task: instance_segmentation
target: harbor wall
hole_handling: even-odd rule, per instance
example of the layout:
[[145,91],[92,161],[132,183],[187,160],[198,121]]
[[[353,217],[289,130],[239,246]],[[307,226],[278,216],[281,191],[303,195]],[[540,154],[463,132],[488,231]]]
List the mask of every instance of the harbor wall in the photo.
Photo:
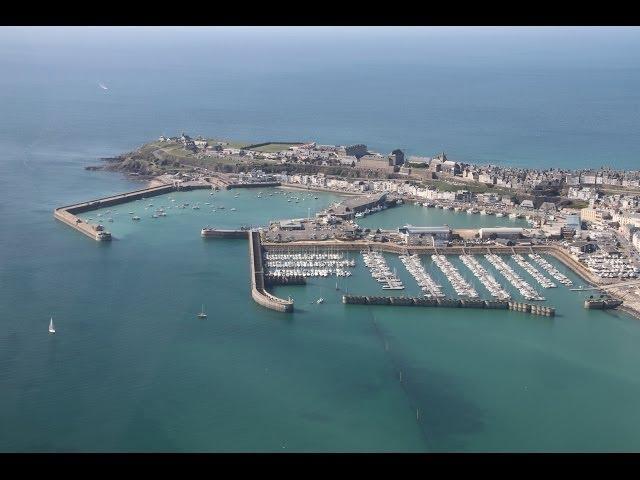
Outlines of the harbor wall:
[[250,234],[250,230],[219,230],[215,229],[215,230],[210,231],[205,235],[203,235],[203,238],[217,238],[240,239],[245,239],[249,238]]
[[54,217],[59,220],[78,231],[97,241],[110,240],[110,238],[101,239],[95,227],[97,226],[86,223],[71,213],[64,209],[56,209],[54,212]]
[[113,196],[106,197],[64,207],[60,207],[70,213],[75,214],[129,202],[144,198],[165,194],[177,190],[173,185],[164,185],[162,186],[152,187],[125,193]]
[[256,303],[273,310],[281,312],[293,312],[293,301],[281,299],[267,292],[265,287],[263,267],[262,250],[259,233],[252,231],[249,235],[249,247],[251,280],[251,291],[252,297]]
[[212,188],[212,184],[208,183],[187,183],[179,186],[170,184],[155,186],[102,198],[56,208],[54,211],[54,217],[71,227],[95,240],[111,240],[110,234],[108,237],[100,237],[99,232],[94,225],[83,221],[75,215],[97,209],[121,204],[165,194],[176,191],[187,191],[197,189],[208,189]]

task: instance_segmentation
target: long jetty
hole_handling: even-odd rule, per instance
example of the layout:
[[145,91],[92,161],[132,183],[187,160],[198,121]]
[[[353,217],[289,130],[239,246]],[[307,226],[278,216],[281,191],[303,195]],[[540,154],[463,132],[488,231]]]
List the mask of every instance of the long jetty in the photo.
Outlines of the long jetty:
[[177,191],[181,191],[197,189],[210,189],[215,186],[210,183],[189,182],[181,184],[169,184],[151,187],[88,201],[66,206],[56,208],[54,211],[54,217],[80,232],[97,241],[106,241],[111,240],[111,234],[105,231],[103,226],[86,222],[79,218],[77,214],[89,211],[142,199]]
[[267,308],[281,312],[292,312],[294,303],[292,300],[284,300],[269,293],[265,287],[265,277],[263,269],[262,249],[259,231],[251,231],[249,235],[249,246],[251,279],[251,290],[252,298],[259,304]]

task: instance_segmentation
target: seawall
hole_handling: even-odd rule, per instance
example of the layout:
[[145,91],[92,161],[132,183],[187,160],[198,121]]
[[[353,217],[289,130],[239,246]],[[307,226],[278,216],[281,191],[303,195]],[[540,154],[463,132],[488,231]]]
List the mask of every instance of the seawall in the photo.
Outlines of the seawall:
[[260,233],[256,231],[251,231],[249,235],[249,249],[250,261],[251,283],[251,293],[252,297],[256,303],[273,310],[281,312],[293,312],[293,300],[283,300],[267,292],[265,285],[263,268],[262,249],[260,238]]
[[111,240],[111,234],[98,226],[81,220],[76,214],[98,209],[156,196],[176,191],[185,191],[197,189],[208,189],[212,188],[212,184],[208,183],[203,183],[191,182],[182,184],[178,186],[171,184],[156,186],[92,200],[65,206],[54,209],[54,218],[59,220],[78,231],[97,241],[106,241]]
[[250,234],[250,230],[242,230],[220,229],[208,229],[205,234],[201,234],[203,238],[216,238],[239,239],[245,239],[249,238]]

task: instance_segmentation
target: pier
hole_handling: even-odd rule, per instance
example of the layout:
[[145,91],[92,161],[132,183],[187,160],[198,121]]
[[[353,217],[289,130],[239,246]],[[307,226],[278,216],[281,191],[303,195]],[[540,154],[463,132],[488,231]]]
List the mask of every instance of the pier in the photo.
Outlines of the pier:
[[263,265],[262,250],[259,231],[251,231],[249,235],[249,247],[251,280],[251,293],[252,297],[256,303],[273,310],[281,312],[292,312],[294,303],[292,300],[283,300],[269,293],[265,287],[265,276],[263,270]]
[[212,184],[208,183],[191,182],[183,184],[169,184],[151,187],[111,196],[56,208],[54,211],[54,217],[78,231],[97,241],[107,241],[111,240],[111,233],[104,230],[104,226],[100,224],[91,224],[80,219],[76,214],[129,202],[160,195],[176,191],[180,191],[198,189],[212,189]]

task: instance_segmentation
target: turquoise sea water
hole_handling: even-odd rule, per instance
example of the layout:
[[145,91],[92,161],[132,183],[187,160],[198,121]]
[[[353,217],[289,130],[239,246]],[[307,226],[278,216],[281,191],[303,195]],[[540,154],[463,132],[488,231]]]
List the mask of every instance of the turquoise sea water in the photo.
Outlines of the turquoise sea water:
[[503,217],[497,217],[493,215],[468,214],[464,211],[460,212],[426,207],[416,204],[405,204],[398,207],[384,210],[376,214],[356,219],[358,224],[363,228],[372,228],[395,229],[407,225],[421,226],[425,225],[436,226],[448,225],[452,228],[464,229],[469,228],[477,228],[497,226],[510,227],[527,227],[526,219],[511,219],[507,216]]
[[[253,191],[209,193],[204,191],[175,194],[176,201],[201,202],[201,209],[167,210],[168,217],[153,219],[145,201],[115,208],[121,213],[108,226],[116,238],[109,244],[96,243],[52,218],[54,207],[144,186],[118,174],[84,171],[84,167],[162,134],[185,131],[240,139],[311,138],[333,143],[362,141],[384,152],[401,145],[414,154],[449,149],[461,158],[571,166],[579,163],[633,165],[637,158],[637,60],[632,54],[639,38],[633,30],[505,33],[350,33],[339,30],[328,36],[227,31],[187,33],[126,30],[115,36],[94,29],[68,34],[61,30],[2,29],[0,47],[0,146],[0,393],[0,451],[637,451],[640,447],[639,322],[623,314],[585,311],[581,295],[561,287],[543,292],[559,314],[552,319],[509,312],[346,306],[339,302],[341,293],[381,293],[358,256],[354,276],[346,279],[314,279],[305,287],[278,287],[274,293],[295,298],[297,312],[287,316],[263,309],[250,300],[246,241],[240,240],[203,240],[198,231],[205,225],[229,227],[304,216],[338,198],[322,192],[297,204]],[[361,218],[358,223],[392,228],[406,223],[465,226],[471,221],[512,221],[408,206]],[[418,293],[416,285],[395,255],[386,256],[407,286],[405,294]],[[425,267],[453,294],[442,275],[424,258]],[[50,337],[45,330],[52,314],[59,333]],[[209,318],[202,322],[195,317],[204,302]],[[133,209],[143,218],[138,224],[126,218]],[[227,207],[214,213],[203,205],[208,202]],[[320,74],[330,59],[336,75]],[[148,200],[169,205],[169,195]],[[110,86],[106,94],[96,82]]]

